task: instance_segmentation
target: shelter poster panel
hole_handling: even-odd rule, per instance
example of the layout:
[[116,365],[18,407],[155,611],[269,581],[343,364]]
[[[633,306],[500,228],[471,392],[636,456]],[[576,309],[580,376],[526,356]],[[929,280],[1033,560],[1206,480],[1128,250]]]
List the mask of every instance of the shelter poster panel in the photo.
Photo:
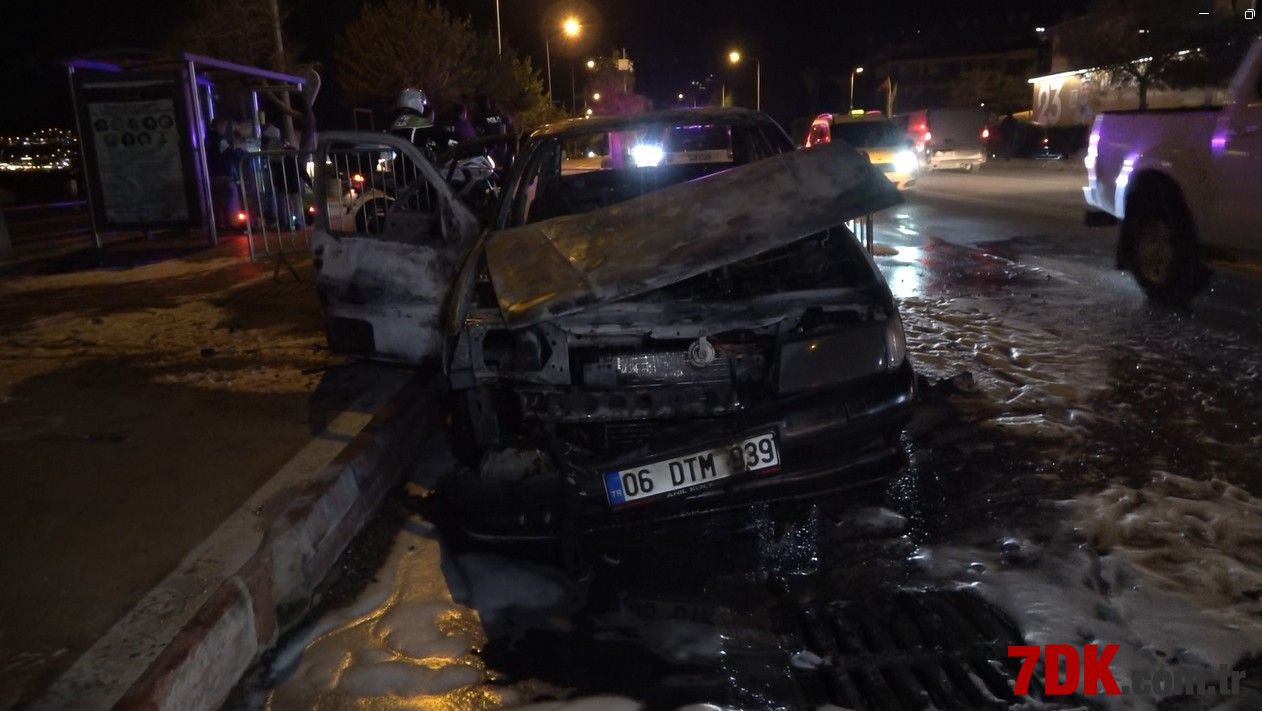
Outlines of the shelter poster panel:
[[96,208],[103,223],[110,228],[140,228],[190,225],[199,219],[196,208],[197,190],[185,140],[182,84],[174,80],[124,81],[83,81],[81,107],[87,152],[93,166]]

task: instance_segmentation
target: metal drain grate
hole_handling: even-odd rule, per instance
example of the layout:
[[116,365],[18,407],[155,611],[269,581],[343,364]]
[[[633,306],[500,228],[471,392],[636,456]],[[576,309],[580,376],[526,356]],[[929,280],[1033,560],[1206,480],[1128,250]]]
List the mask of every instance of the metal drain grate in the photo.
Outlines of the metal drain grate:
[[931,709],[1006,709],[1015,703],[1038,700],[1043,708],[1086,708],[1086,703],[1080,696],[1042,697],[1043,678],[1037,673],[1030,686],[1031,697],[1016,697],[1012,690],[1022,659],[1007,657],[1009,644],[1023,644],[1018,628],[998,610],[974,594],[958,591],[899,592],[863,600],[830,603],[821,607],[800,610],[796,621],[805,647],[824,661],[816,666],[796,665],[794,673],[807,699],[857,710],[892,711]]

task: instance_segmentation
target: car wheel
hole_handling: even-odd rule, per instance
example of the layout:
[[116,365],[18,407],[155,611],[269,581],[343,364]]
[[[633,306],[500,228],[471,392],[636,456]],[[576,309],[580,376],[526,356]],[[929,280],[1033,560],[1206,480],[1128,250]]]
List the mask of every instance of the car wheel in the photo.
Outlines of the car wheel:
[[1169,188],[1159,186],[1138,193],[1130,198],[1122,228],[1123,240],[1123,266],[1129,270],[1150,299],[1159,303],[1185,308],[1204,285],[1207,270],[1199,259],[1190,220],[1180,198]]

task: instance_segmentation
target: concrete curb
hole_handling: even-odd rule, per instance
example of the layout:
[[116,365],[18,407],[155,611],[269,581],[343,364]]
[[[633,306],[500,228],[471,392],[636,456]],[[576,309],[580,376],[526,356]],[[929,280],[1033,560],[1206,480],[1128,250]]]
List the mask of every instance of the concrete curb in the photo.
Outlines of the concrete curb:
[[[433,403],[436,380],[431,374],[412,377],[373,413],[372,418],[322,466],[295,482],[285,483],[249,505],[239,516],[254,523],[257,534],[251,537],[213,535],[172,574],[177,593],[153,591],[133,612],[87,654],[33,708],[216,709],[222,705],[248,668],[311,608],[316,587],[324,581],[349,543],[380,507],[388,493],[401,483],[424,441],[440,424]],[[117,657],[138,657],[134,670],[119,670]],[[152,629],[138,622],[156,619],[169,621]],[[186,596],[181,587],[201,591]]]

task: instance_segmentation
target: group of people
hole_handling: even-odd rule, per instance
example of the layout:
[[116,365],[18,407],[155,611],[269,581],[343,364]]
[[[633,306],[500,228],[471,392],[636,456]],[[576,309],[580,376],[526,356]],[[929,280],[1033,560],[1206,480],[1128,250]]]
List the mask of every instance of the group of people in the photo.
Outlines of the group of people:
[[[310,186],[310,180],[301,169],[297,155],[280,153],[291,145],[282,137],[279,127],[267,123],[262,127],[260,149],[271,153],[267,158],[258,158],[255,167],[247,176],[251,191],[263,197],[263,216],[276,227],[291,228],[299,225],[305,219],[302,196],[304,185]],[[217,117],[211,121],[204,144],[207,168],[211,181],[211,191],[215,223],[220,229],[236,224],[238,215],[242,214],[242,196],[239,189],[243,158],[249,154],[242,146],[233,123],[226,118]],[[258,183],[261,176],[266,182]]]
[[510,132],[510,119],[501,113],[487,97],[479,96],[475,101],[473,115],[465,104],[456,103],[441,113],[431,106],[425,93],[421,89],[407,88],[402,91],[398,99],[389,131],[406,139],[421,149],[422,153],[432,160],[461,142],[484,136],[503,135]]
[[[475,100],[472,115],[467,105],[455,104],[440,113],[430,105],[424,91],[409,87],[399,95],[389,131],[414,143],[431,162],[461,142],[484,136],[506,135],[511,132],[511,121],[488,98],[480,96]],[[264,209],[266,220],[282,228],[295,227],[304,219],[302,197],[304,185],[309,186],[310,180],[301,169],[296,156],[277,152],[290,147],[277,126],[267,124],[262,127],[261,149],[272,153],[259,167],[267,166],[268,182],[261,185],[254,183],[252,190],[268,196]],[[221,116],[211,121],[204,143],[207,169],[210,179],[215,224],[222,228],[237,224],[238,215],[242,214],[242,196],[239,190],[239,171],[247,152],[241,145],[232,122]],[[503,168],[504,150],[503,146],[492,149],[492,159]],[[256,169],[247,178],[256,182],[263,171]]]

